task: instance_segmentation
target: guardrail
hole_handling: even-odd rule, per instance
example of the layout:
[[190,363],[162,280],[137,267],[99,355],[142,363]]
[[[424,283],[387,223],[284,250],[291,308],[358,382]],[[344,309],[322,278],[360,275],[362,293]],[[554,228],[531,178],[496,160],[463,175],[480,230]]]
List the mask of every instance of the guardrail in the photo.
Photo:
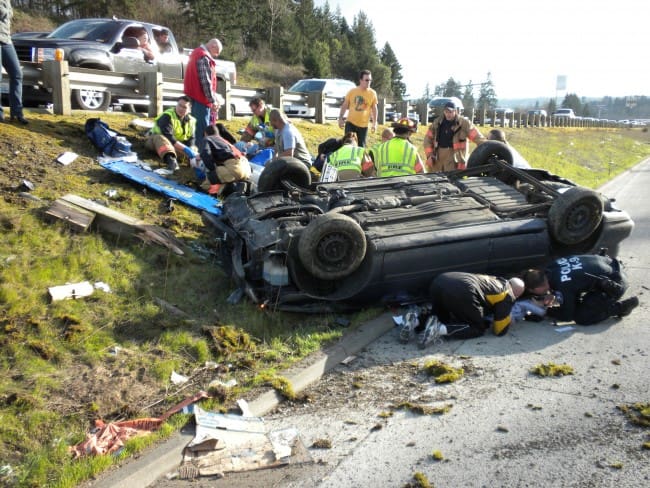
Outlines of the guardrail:
[[[124,104],[146,105],[148,116],[154,117],[161,113],[165,107],[174,105],[177,98],[183,94],[183,80],[164,77],[160,72],[145,72],[137,74],[125,74],[93,69],[70,67],[67,61],[46,61],[42,64],[21,62],[24,84],[39,85],[51,92],[54,114],[69,115],[71,111],[71,90],[88,89],[98,91],[109,91]],[[325,123],[328,113],[331,119],[337,117],[343,98],[327,97],[321,92],[302,93],[284,92],[283,87],[254,88],[234,86],[227,80],[219,83],[218,90],[225,102],[219,115],[221,119],[230,120],[236,112],[245,113],[251,99],[261,97],[274,107],[283,108],[288,104],[300,105],[313,110],[313,116],[309,113],[308,118],[313,118],[316,123]],[[576,117],[572,118],[513,112],[504,115],[495,111],[473,111],[463,114],[479,126],[498,127],[621,127],[617,121]],[[389,101],[380,98],[378,106],[378,123],[383,124],[395,120],[405,114],[423,124],[428,124],[436,114],[425,101],[414,104],[407,101]]]

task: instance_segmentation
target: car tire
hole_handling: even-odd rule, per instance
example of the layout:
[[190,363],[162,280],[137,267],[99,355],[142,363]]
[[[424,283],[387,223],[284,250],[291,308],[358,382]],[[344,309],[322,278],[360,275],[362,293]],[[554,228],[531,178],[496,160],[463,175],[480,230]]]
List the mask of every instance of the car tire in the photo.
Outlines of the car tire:
[[565,245],[574,245],[584,241],[592,235],[601,223],[604,205],[600,194],[590,189],[582,187],[571,187],[556,199],[549,210],[548,219],[549,230],[553,238],[558,242]]
[[91,111],[106,111],[110,105],[111,99],[111,93],[108,91],[82,90],[73,90],[72,96],[74,105],[79,109]]
[[345,215],[337,213],[329,213],[321,216],[313,220],[302,232],[298,244],[298,255],[301,263],[309,273],[318,278],[325,280],[331,280],[340,279],[350,275],[359,267],[365,256],[367,247],[365,234],[359,224],[351,218]]
[[479,145],[473,150],[468,159],[467,164],[467,168],[472,168],[488,164],[491,157],[495,156],[504,161],[511,166],[513,165],[513,156],[509,147],[505,144],[499,141],[490,140]]
[[305,164],[293,157],[285,157],[268,162],[261,173],[257,184],[257,188],[259,192],[278,190],[282,189],[282,180],[288,180],[300,187],[307,188],[311,183],[311,175],[309,170]]

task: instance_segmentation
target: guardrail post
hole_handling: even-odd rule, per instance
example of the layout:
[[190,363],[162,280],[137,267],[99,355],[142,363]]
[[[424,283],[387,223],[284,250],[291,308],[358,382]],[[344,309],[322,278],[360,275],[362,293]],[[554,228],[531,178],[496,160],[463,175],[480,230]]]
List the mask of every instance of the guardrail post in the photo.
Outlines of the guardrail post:
[[419,117],[420,123],[420,124],[424,124],[426,127],[428,124],[428,115],[429,109],[428,102],[426,101],[419,101],[416,105],[416,111]]
[[377,116],[378,120],[377,121],[378,125],[384,125],[386,122],[386,99],[384,98],[379,98],[378,100],[377,111]]
[[221,95],[224,100],[224,104],[219,108],[218,118],[222,120],[228,120],[228,121],[232,119],[231,108],[230,98],[231,86],[230,80],[225,80],[219,82],[217,86],[217,93]]
[[69,65],[67,61],[58,61],[50,60],[43,62],[43,73],[45,87],[52,87],[53,111],[55,115],[71,115],[71,94],[69,74]]
[[399,116],[404,117],[408,117],[408,102],[406,101],[399,101],[399,102],[394,103],[396,112],[402,114]]
[[266,88],[266,99],[265,101],[273,107],[283,111],[283,98],[284,92],[282,86],[274,86],[272,87]]
[[148,117],[155,117],[162,113],[164,109],[163,104],[163,90],[162,86],[163,78],[163,74],[159,72],[143,72],[138,75],[143,92],[149,96]]
[[309,92],[307,98],[307,102],[309,107],[315,107],[315,123],[320,124],[325,124],[325,102],[324,92],[320,91],[318,92]]

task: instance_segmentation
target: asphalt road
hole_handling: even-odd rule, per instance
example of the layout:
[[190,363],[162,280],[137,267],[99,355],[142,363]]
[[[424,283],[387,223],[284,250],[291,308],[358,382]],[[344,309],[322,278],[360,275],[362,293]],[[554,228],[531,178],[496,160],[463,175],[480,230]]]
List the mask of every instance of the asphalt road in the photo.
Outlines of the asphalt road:
[[[227,475],[224,479],[170,480],[163,476],[149,486],[160,488],[187,486],[198,487],[401,487],[412,481],[414,473],[421,472],[435,487],[631,487],[650,486],[650,451],[641,446],[650,440],[650,430],[631,425],[617,406],[649,402],[648,377],[650,346],[647,275],[650,270],[650,256],[647,243],[650,231],[650,205],[646,197],[650,183],[650,159],[601,189],[631,214],[636,223],[632,237],[625,241],[619,255],[626,267],[632,284],[626,296],[638,295],[642,303],[630,316],[589,327],[574,326],[569,331],[548,322],[516,324],[507,336],[499,338],[490,335],[468,341],[449,341],[421,352],[415,344],[399,345],[394,330],[373,341],[351,364],[338,366],[307,390],[312,402],[304,404],[283,404],[264,418],[269,428],[296,427],[313,461],[275,469]],[[457,383],[438,385],[417,371],[426,359],[436,359],[465,369],[465,377]],[[552,362],[571,365],[575,374],[556,378],[539,378],[528,373],[535,365]],[[408,411],[391,409],[391,405],[404,401],[435,406],[452,406],[444,415],[419,415]],[[332,444],[328,450],[312,447],[315,441],[326,439]],[[438,450],[444,459],[434,460],[431,452]]]

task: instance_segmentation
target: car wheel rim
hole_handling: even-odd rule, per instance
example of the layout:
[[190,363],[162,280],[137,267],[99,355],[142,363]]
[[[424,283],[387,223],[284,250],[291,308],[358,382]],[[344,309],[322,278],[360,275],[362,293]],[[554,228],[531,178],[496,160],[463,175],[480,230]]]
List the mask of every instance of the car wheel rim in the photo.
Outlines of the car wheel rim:
[[351,244],[346,236],[342,234],[333,234],[323,238],[317,248],[317,252],[318,260],[325,266],[330,269],[345,269],[349,264],[348,259],[345,258],[351,254],[348,251]]
[[104,96],[102,92],[91,90],[80,90],[80,98],[83,103],[86,107],[91,109],[95,109],[101,106],[103,101]]

